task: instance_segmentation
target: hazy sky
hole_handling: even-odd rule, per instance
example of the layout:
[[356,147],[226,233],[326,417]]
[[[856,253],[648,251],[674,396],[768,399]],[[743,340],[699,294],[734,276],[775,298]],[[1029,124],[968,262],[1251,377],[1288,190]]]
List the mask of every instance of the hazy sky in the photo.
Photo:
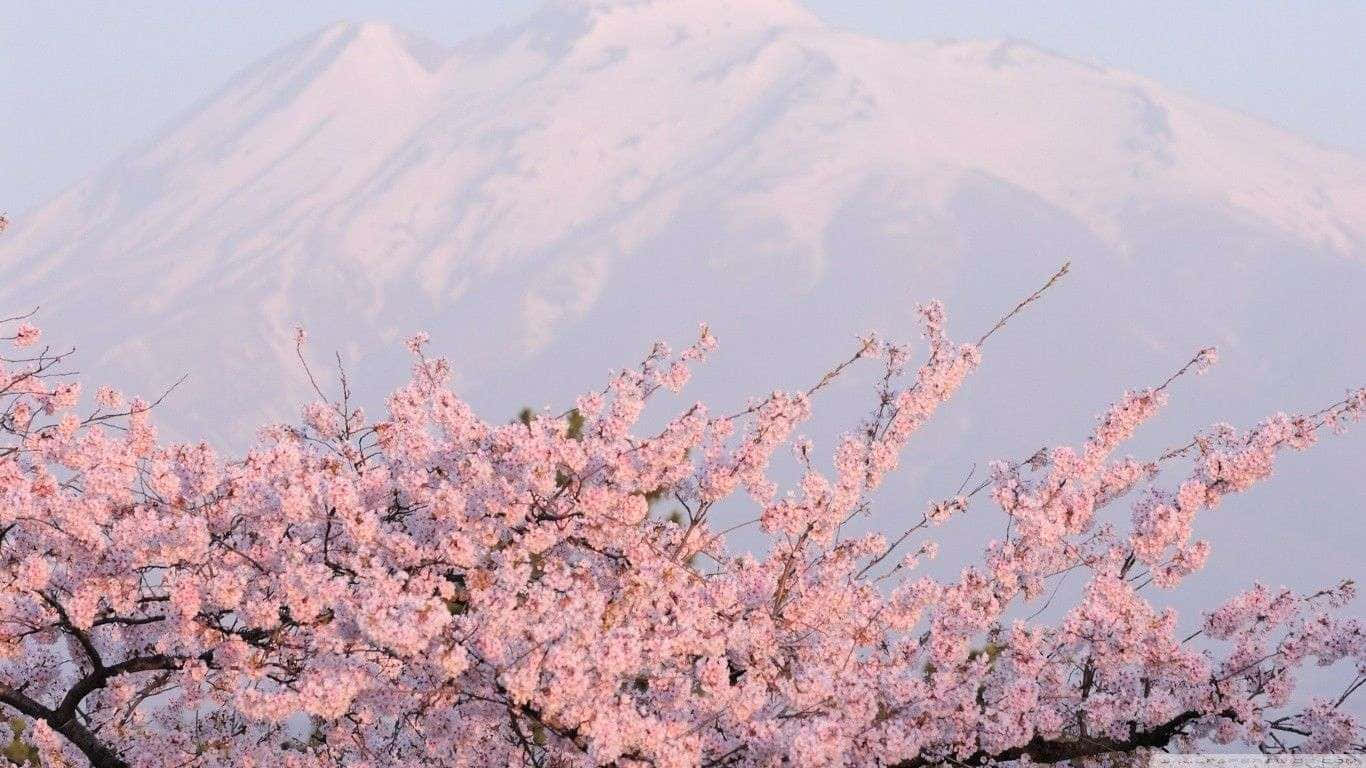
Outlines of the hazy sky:
[[[448,43],[523,18],[539,1],[381,0],[334,0],[327,2],[264,0],[65,1],[23,2],[0,0],[0,210],[16,213],[37,204],[101,165],[216,88],[236,71],[278,47],[340,18],[388,20]],[[889,38],[1010,37],[1025,39],[1055,51],[1144,74],[1205,99],[1262,117],[1329,145],[1366,155],[1366,67],[1361,53],[1366,36],[1366,3],[1359,0],[1283,2],[1244,0],[1086,2],[990,0],[809,0],[808,6],[832,23]]]

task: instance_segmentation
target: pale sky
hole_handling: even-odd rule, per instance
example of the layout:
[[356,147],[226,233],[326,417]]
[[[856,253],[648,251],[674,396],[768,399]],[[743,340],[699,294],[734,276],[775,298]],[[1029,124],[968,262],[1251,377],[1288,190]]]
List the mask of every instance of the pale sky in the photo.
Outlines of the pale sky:
[[[535,0],[480,1],[456,0],[333,0],[329,3],[268,0],[50,0],[40,3],[0,0],[0,210],[18,213],[40,203],[102,165],[217,88],[235,72],[290,41],[339,19],[387,20],[447,44],[521,19],[540,3]],[[1366,155],[1366,68],[1361,51],[1366,37],[1366,4],[1357,0],[1238,0],[1086,2],[999,0],[809,0],[806,5],[832,24],[896,39],[1000,37],[1021,38],[1056,52],[1143,74],[1203,99],[1261,117],[1321,143]]]

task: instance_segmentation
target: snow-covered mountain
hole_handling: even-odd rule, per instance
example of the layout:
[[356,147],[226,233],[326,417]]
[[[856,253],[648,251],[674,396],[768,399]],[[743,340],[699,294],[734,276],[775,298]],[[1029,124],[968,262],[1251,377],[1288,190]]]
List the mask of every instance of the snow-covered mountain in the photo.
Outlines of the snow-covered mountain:
[[[1243,424],[1275,409],[1324,405],[1366,377],[1366,162],[1145,80],[1008,41],[893,43],[833,29],[788,0],[553,1],[525,22],[449,50],[381,23],[338,23],[257,63],[152,139],[41,208],[18,216],[0,243],[0,306],[40,305],[49,337],[81,344],[81,369],[127,390],[152,393],[187,371],[191,376],[160,416],[174,434],[248,439],[250,428],[307,400],[306,382],[292,358],[292,326],[307,326],[319,357],[337,347],[371,402],[406,373],[400,338],[423,327],[456,363],[463,391],[491,419],[526,405],[562,404],[663,337],[683,344],[708,319],[723,347],[691,392],[732,402],[776,386],[808,384],[868,327],[912,337],[914,302],[941,296],[960,335],[973,337],[1068,258],[1071,277],[993,342],[964,400],[911,451],[899,510],[951,491],[973,461],[1027,454],[1044,442],[1081,438],[1093,415],[1126,387],[1158,382],[1202,345],[1219,344],[1225,362],[1212,376],[1180,385],[1171,414],[1146,437],[1150,449],[1212,418]],[[1270,577],[1317,583],[1362,565],[1365,438],[1355,435],[1319,449],[1314,461],[1286,463],[1283,479],[1216,525],[1237,578],[1259,575],[1273,551],[1316,555],[1306,572]],[[857,376],[831,397],[862,405]],[[1290,524],[1300,526],[1293,540],[1269,544]]]

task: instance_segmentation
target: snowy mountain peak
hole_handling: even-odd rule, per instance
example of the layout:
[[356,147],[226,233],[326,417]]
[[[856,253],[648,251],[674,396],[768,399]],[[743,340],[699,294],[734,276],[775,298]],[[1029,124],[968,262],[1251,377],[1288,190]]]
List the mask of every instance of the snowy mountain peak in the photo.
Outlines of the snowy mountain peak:
[[553,60],[572,52],[589,59],[600,58],[604,50],[610,55],[620,55],[627,50],[664,49],[684,50],[698,45],[770,34],[778,30],[823,27],[822,21],[792,0],[751,0],[747,2],[728,0],[549,0],[525,22],[492,37],[497,42],[521,38],[530,48],[549,54]]
[[687,19],[691,25],[711,25],[724,26],[738,24],[784,25],[798,24],[813,26],[822,24],[812,12],[791,0],[679,0],[548,0],[543,9],[557,9],[570,12],[583,12],[600,19],[618,16],[637,20],[651,17],[668,19],[672,21]]
[[373,21],[345,21],[332,24],[296,45],[297,53],[292,57],[299,67],[294,74],[315,81],[328,77],[349,78],[365,81],[399,78],[393,84],[400,88],[435,72],[450,52],[440,45],[388,23]]

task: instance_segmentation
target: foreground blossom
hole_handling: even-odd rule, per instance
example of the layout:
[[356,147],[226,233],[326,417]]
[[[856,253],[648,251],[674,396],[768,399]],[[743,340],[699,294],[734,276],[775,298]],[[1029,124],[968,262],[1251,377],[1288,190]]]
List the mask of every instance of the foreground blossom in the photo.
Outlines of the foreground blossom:
[[[1191,538],[1196,515],[1269,477],[1280,452],[1308,448],[1325,429],[1342,429],[1366,411],[1366,389],[1308,415],[1277,414],[1245,431],[1219,425],[1160,457],[1134,458],[1116,452],[1163,405],[1179,375],[1214,362],[1209,349],[1161,385],[1124,394],[1081,442],[995,465],[987,483],[931,503],[910,529],[850,537],[844,523],[870,511],[870,495],[897,467],[904,445],[968,379],[995,327],[974,345],[950,342],[941,306],[923,307],[925,349],[865,338],[853,356],[806,391],[771,393],[737,414],[687,406],[660,431],[642,434],[636,423],[647,401],[662,390],[679,391],[715,342],[707,331],[677,356],[662,344],[562,415],[530,414],[513,424],[484,423],[450,389],[448,363],[426,357],[426,334],[412,338],[413,378],[389,397],[385,418],[371,422],[344,396],[305,407],[301,426],[269,426],[245,458],[225,461],[207,444],[161,444],[146,402],[101,387],[92,413],[78,414],[81,390],[22,317],[0,329],[10,346],[0,377],[0,711],[47,766],[710,766],[982,764],[1009,761],[1055,762],[1156,748],[1195,749],[1215,741],[1278,751],[1362,751],[1362,730],[1343,702],[1366,682],[1366,637],[1358,620],[1339,614],[1354,593],[1351,581],[1305,595],[1257,584],[1185,622],[1144,595],[1177,586],[1211,556],[1208,543]],[[859,362],[881,367],[869,416],[827,451],[796,435],[830,380]],[[1010,526],[952,581],[912,575],[937,549],[925,532],[951,516],[1005,514]],[[1303,664],[1340,665],[1343,689],[1306,705],[1292,693]],[[1065,573],[1085,573],[1085,588],[1054,624],[1030,620]],[[754,554],[732,551],[725,538],[747,509],[767,542]],[[776,453],[794,450],[801,476],[785,489],[770,468]],[[649,503],[659,498],[680,513],[666,519]]]

